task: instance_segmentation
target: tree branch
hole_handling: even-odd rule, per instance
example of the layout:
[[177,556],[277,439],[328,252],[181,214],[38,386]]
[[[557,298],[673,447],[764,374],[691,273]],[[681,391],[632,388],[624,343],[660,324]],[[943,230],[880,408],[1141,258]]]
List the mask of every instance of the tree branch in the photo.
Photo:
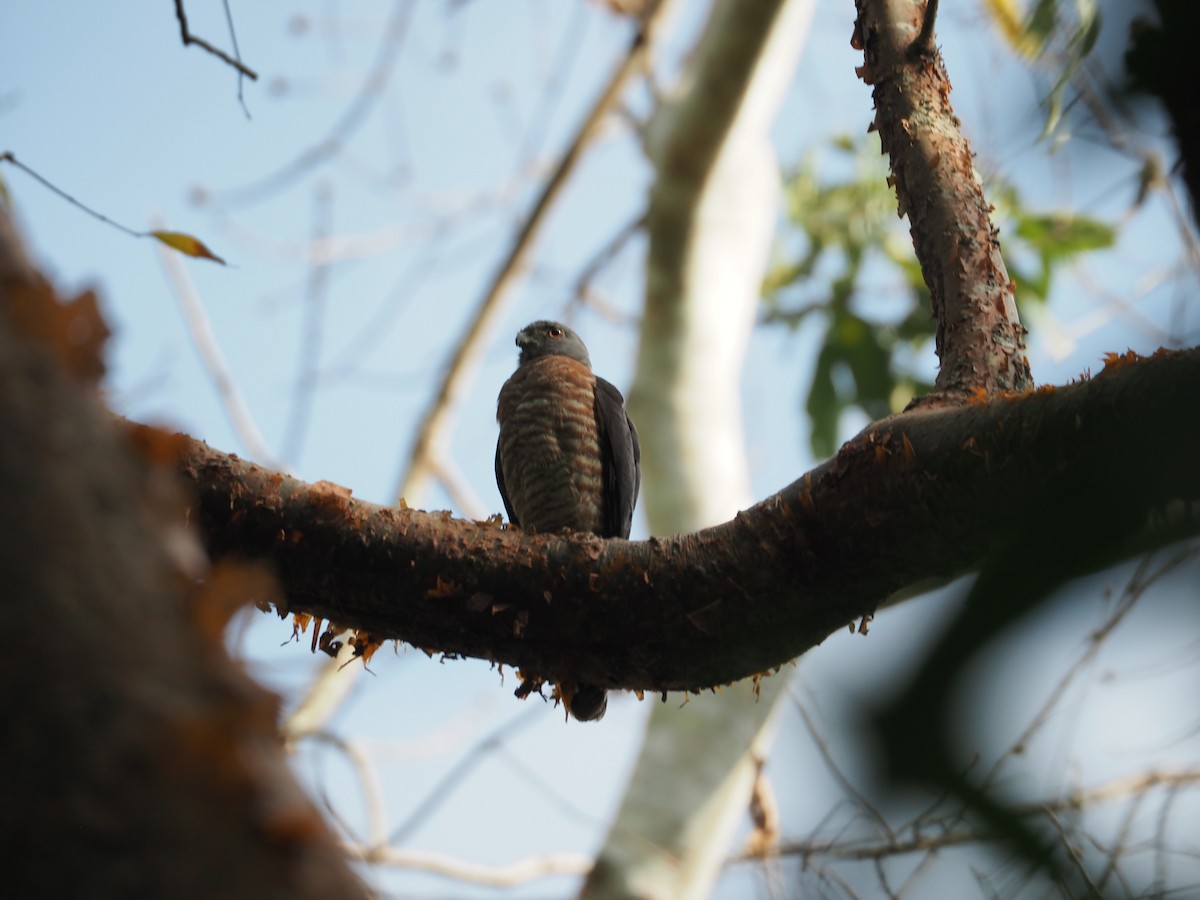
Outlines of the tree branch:
[[[962,135],[950,102],[950,86],[939,52],[923,35],[923,25],[932,23],[936,7],[907,0],[856,0],[859,13],[851,44],[864,51],[864,63],[857,72],[871,86],[877,114],[872,127],[880,132],[883,151],[889,154],[899,213],[909,217],[911,233],[937,319],[936,346],[941,363],[936,385],[939,394],[1023,390],[1033,385],[1015,299],[1016,285],[1009,278],[968,142]],[[927,44],[921,53],[909,52],[923,41]]]
[[[9,780],[0,812],[0,839],[7,852],[5,895],[87,898],[168,896],[182,900],[212,896],[366,897],[320,819],[288,774],[275,729],[277,701],[230,662],[222,643],[223,625],[254,579],[243,569],[206,570],[195,539],[183,527],[179,490],[123,442],[92,384],[99,366],[79,366],[80,343],[98,354],[101,332],[92,301],[64,304],[28,264],[5,208],[0,207],[0,536],[0,589],[7,625],[20,635],[37,637],[35,654],[9,653],[0,656],[0,714],[7,726],[2,763],[22,776]],[[54,868],[46,869],[47,848],[53,848]],[[161,453],[165,445],[153,442],[142,449]]]
[[[896,836],[848,840],[841,836],[836,839],[784,842],[769,851],[770,855],[857,860],[880,859],[914,853],[926,853],[966,844],[993,842],[998,838],[995,832],[986,828],[955,823],[952,827],[940,828],[936,824],[913,830],[911,836]],[[1193,789],[1200,781],[1200,770],[1152,771],[1119,778],[1089,789],[1079,789],[1060,796],[1012,807],[1014,814],[1023,818],[1042,817],[1088,809],[1105,803],[1128,798],[1136,798],[1161,787],[1171,790]],[[729,859],[733,863],[765,858],[766,853],[746,853]]]
[[[236,70],[242,75],[253,80],[259,79],[257,73],[238,58],[234,58],[205,40],[190,33],[184,8],[183,0],[175,0],[176,15],[180,25],[181,39],[184,46],[195,45],[205,50]],[[234,43],[236,53],[236,36],[233,37]],[[231,33],[232,35],[232,24],[230,20]]]
[[1173,500],[1200,501],[1200,422],[1193,414],[1200,391],[1200,350],[1114,358],[1101,374],[1078,384],[951,409],[913,411],[875,423],[842,448],[837,456],[728,523],[696,533],[638,543],[581,534],[541,535],[452,519],[448,514],[378,507],[323,486],[312,487],[193,442],[178,465],[198,491],[192,515],[216,555],[265,556],[275,561],[292,609],[368,631],[372,640],[401,639],[432,652],[477,657],[520,667],[525,677],[652,691],[703,689],[769,670],[794,658],[904,588],[969,572],[1048,503],[1057,505],[1066,529],[1077,498],[1104,494],[1113,528],[1138,539],[1124,553],[1196,532],[1197,518],[1171,527],[1154,513]]

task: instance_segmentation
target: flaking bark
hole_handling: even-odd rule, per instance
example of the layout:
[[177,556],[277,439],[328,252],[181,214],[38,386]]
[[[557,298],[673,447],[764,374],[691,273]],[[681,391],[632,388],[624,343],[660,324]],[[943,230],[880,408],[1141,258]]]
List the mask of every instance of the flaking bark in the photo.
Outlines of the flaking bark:
[[1197,530],[1195,518],[1180,528],[1163,526],[1155,513],[1173,501],[1200,501],[1200,424],[1194,414],[1200,391],[1200,349],[1115,361],[1093,380],[954,408],[913,411],[875,423],[843,447],[837,456],[724,525],[681,536],[632,543],[580,534],[540,535],[423,512],[384,508],[270,472],[194,442],[179,465],[198,493],[192,516],[215,553],[273,559],[292,609],[368,631],[373,640],[400,639],[432,652],[477,657],[516,666],[529,676],[645,691],[700,690],[766,671],[789,661],[907,587],[969,573],[1047,503],[1093,517],[1099,497],[1116,530],[1143,547]]
[[865,52],[859,75],[872,89],[876,112],[873,128],[879,131],[883,150],[889,156],[900,216],[908,215],[914,246],[932,301],[940,366],[936,382],[937,395],[1022,390],[1033,385],[1015,298],[1017,286],[1008,276],[972,152],[950,104],[950,84],[939,51],[913,45],[921,32],[926,4],[915,0],[858,0],[859,16],[854,29],[853,45]]

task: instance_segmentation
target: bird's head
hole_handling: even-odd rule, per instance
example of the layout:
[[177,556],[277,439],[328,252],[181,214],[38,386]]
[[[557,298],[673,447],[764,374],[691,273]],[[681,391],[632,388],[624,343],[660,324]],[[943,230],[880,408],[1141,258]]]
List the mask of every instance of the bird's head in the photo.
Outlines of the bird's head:
[[516,344],[520,349],[519,364],[524,364],[545,356],[562,355],[582,363],[590,368],[591,364],[589,354],[582,340],[572,329],[558,322],[541,320],[531,323],[521,330],[516,337]]

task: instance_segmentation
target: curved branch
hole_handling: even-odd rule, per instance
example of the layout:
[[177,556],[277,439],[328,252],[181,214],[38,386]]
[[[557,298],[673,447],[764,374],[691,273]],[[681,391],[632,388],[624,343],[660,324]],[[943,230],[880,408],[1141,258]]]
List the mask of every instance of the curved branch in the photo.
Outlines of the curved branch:
[[310,486],[192,442],[178,466],[199,492],[192,514],[214,553],[271,557],[281,575],[291,608],[369,632],[372,640],[400,639],[432,652],[477,657],[520,667],[525,677],[651,691],[703,689],[769,670],[789,661],[904,588],[967,573],[1047,505],[1093,517],[1096,504],[1079,500],[1103,495],[1114,530],[1160,545],[1183,533],[1152,514],[1172,500],[1200,501],[1200,422],[1193,414],[1200,391],[1200,349],[1139,359],[1117,358],[1094,380],[957,408],[913,411],[872,424],[828,462],[725,524],[692,534],[635,543],[580,534],[542,535],[456,520],[448,514],[378,507],[327,486]]

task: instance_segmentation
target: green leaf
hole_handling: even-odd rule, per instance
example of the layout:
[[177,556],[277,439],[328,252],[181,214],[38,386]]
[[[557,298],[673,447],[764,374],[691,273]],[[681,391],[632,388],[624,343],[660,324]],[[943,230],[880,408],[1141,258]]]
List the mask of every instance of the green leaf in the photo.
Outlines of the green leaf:
[[1014,52],[1028,59],[1035,59],[1041,55],[1057,27],[1059,18],[1057,0],[1038,0],[1031,13],[1023,16],[1016,0],[985,0],[984,7],[1002,38]]
[[818,458],[830,457],[836,449],[837,428],[839,409],[832,374],[837,349],[827,343],[823,348],[817,359],[813,378],[806,404],[806,410],[811,424],[810,441],[814,455]]
[[1097,219],[1064,213],[1036,215],[1019,215],[1015,234],[1049,259],[1065,259],[1089,251],[1108,248],[1115,243],[1116,233],[1113,227]]
[[1094,47],[1100,33],[1101,17],[1093,0],[1075,0],[1077,22],[1074,29],[1066,38],[1066,47],[1061,72],[1047,98],[1047,120],[1043,129],[1042,138],[1048,137],[1056,131],[1060,122],[1064,95],[1076,71]]
[[1033,55],[1039,55],[1052,35],[1059,21],[1057,0],[1039,0],[1025,24],[1024,30],[1028,44],[1035,48]]
[[927,299],[914,303],[909,313],[899,324],[896,328],[896,335],[898,339],[914,344],[920,343],[934,336],[936,322],[929,303]]
[[1044,262],[1036,275],[1014,263],[1008,263],[1008,269],[1011,277],[1017,285],[1016,295],[1019,303],[1031,300],[1044,302],[1048,299],[1049,283],[1049,271]]
[[855,395],[844,399],[864,407],[870,415],[879,415],[875,411],[881,404],[886,405],[894,385],[894,379],[890,372],[890,352],[881,345],[877,328],[858,316],[848,314],[840,318],[836,329],[841,341],[840,350],[854,377]]

